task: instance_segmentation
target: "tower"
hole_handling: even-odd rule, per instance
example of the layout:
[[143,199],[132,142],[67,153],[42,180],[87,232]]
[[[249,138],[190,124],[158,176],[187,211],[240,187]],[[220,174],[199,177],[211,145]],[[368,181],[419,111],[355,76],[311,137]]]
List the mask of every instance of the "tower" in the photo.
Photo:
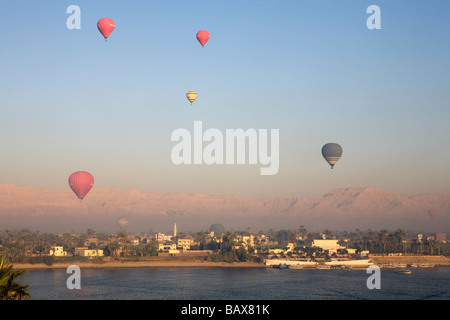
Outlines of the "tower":
[[177,235],[177,230],[176,223],[174,223],[174,228],[173,235],[174,239]]

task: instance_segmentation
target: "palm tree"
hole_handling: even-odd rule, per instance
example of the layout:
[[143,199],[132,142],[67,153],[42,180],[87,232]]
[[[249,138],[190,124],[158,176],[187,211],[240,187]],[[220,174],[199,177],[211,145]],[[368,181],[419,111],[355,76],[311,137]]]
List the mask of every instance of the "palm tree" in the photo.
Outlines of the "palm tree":
[[17,236],[18,236],[19,241],[21,249],[21,255],[26,256],[27,254],[31,256],[33,245],[34,239],[33,234],[29,229],[25,228],[20,231]]
[[298,229],[298,231],[302,238],[306,236],[307,232],[307,230],[302,224]]
[[194,234],[194,238],[193,236],[195,242],[199,243],[199,249],[201,250],[205,249],[207,243],[207,239],[209,234],[210,233],[206,231],[202,231],[200,232],[196,232],[198,233]]
[[227,231],[223,236],[221,246],[221,253],[223,254],[230,253],[234,248],[236,244],[236,234],[230,231]]
[[119,254],[119,251],[121,247],[118,242],[110,242],[105,248],[106,253],[110,256],[114,258],[117,258]]
[[367,236],[368,249],[371,250],[373,250],[377,241],[377,236],[375,232],[370,229],[368,229]]
[[89,238],[93,238],[95,236],[96,232],[97,231],[93,231],[95,230],[89,228],[88,230],[87,228],[87,234]]
[[313,234],[309,233],[306,236],[306,243],[310,246],[312,246],[312,244],[314,240],[314,238]]
[[73,246],[74,246],[75,242],[75,238],[73,234],[70,232],[65,232],[60,238],[58,242],[64,247],[67,248]]
[[333,239],[334,237],[333,232],[331,230],[327,229],[325,230],[324,230],[323,234],[324,234],[326,239]]
[[386,230],[384,229],[380,231],[378,235],[379,235],[379,242],[381,248],[382,246],[382,254],[384,255],[386,252],[387,236],[388,238],[389,232]]
[[120,231],[117,236],[118,241],[122,248],[125,247],[124,256],[127,256],[128,254],[128,246],[131,242],[128,237],[127,233],[123,231]]
[[406,236],[406,232],[401,229],[397,229],[394,234],[396,238],[397,242],[397,251],[400,252],[404,251],[403,241]]
[[20,300],[27,299],[31,296],[28,291],[29,285],[22,285],[16,282],[16,278],[23,274],[25,271],[25,269],[21,269],[13,271],[13,265],[5,266],[5,261],[3,258],[0,263],[0,300]]
[[297,234],[293,232],[289,232],[288,235],[288,242],[290,243],[297,244],[298,239],[298,235]]
[[427,246],[429,250],[429,254],[433,255],[434,254],[435,240],[432,238],[427,237],[425,241],[426,248]]

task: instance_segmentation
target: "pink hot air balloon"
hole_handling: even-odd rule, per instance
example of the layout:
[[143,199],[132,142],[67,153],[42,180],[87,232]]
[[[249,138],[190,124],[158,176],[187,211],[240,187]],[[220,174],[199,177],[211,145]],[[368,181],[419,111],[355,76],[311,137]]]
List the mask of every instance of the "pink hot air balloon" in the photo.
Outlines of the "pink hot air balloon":
[[105,42],[115,28],[115,24],[113,20],[110,18],[103,18],[99,20],[97,24],[98,29],[103,36],[104,36],[105,40]]
[[203,47],[209,39],[210,35],[208,32],[209,31],[202,30],[198,32],[196,36],[198,41],[199,41],[202,46]]
[[69,184],[74,193],[75,193],[80,200],[84,200],[83,199],[91,189],[94,183],[94,179],[92,175],[90,173],[83,171],[78,171],[73,173],[72,173],[69,178]]
[[428,214],[430,217],[434,217],[436,214],[436,210],[432,209],[430,209],[429,211],[428,209]]

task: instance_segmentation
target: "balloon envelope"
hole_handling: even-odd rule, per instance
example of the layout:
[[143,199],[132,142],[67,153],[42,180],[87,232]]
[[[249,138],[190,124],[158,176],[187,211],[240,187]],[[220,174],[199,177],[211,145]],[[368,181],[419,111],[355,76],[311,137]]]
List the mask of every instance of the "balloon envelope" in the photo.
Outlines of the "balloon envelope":
[[69,184],[74,193],[75,193],[80,200],[82,200],[87,194],[91,189],[94,183],[94,179],[92,175],[90,173],[83,171],[78,171],[73,173],[72,173],[69,178]]
[[209,31],[202,30],[200,31],[198,31],[196,35],[197,39],[203,47],[209,39],[210,35],[208,32]]
[[197,93],[194,91],[188,91],[186,95],[187,98],[191,104],[195,101],[197,97]]
[[98,29],[103,36],[104,36],[105,40],[108,38],[114,29],[115,27],[115,22],[110,18],[103,18],[99,20],[97,24]]
[[122,230],[124,230],[126,226],[127,226],[129,221],[126,218],[122,217],[123,218],[119,218],[117,221],[117,223]]
[[330,165],[332,169],[341,156],[343,151],[341,146],[339,144],[335,143],[326,143],[322,148],[322,155],[325,159]]
[[436,214],[436,210],[432,209],[430,209],[429,211],[428,209],[428,214],[430,217],[434,217]]

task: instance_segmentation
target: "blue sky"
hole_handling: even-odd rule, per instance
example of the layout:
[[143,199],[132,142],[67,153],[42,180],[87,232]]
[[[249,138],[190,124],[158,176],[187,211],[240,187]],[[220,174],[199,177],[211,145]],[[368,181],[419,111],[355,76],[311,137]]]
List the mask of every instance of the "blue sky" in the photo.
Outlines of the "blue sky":
[[[0,7],[0,182],[47,188],[67,188],[67,178],[73,171],[86,170],[94,175],[95,187],[129,189],[152,192],[193,192],[235,194],[254,197],[292,196],[317,197],[335,188],[368,186],[399,193],[447,193],[450,188],[450,22],[448,18],[450,3],[444,1],[377,1],[196,1],[2,1]],[[170,141],[171,133],[178,128],[193,130],[194,120],[203,120],[203,127],[223,130],[237,128],[280,129],[280,170],[276,176],[259,176],[259,165],[173,165],[169,155],[175,143]],[[335,168],[331,171],[319,152],[326,142],[339,142],[345,152]],[[367,7],[374,4],[381,8],[381,30],[370,30],[366,27]],[[68,30],[66,8],[74,4],[81,8],[81,30]],[[102,16],[114,19],[117,27],[105,43],[95,24]],[[195,38],[196,31],[209,30],[211,38],[203,49]],[[198,91],[197,101],[191,106],[184,95],[190,90]]]

